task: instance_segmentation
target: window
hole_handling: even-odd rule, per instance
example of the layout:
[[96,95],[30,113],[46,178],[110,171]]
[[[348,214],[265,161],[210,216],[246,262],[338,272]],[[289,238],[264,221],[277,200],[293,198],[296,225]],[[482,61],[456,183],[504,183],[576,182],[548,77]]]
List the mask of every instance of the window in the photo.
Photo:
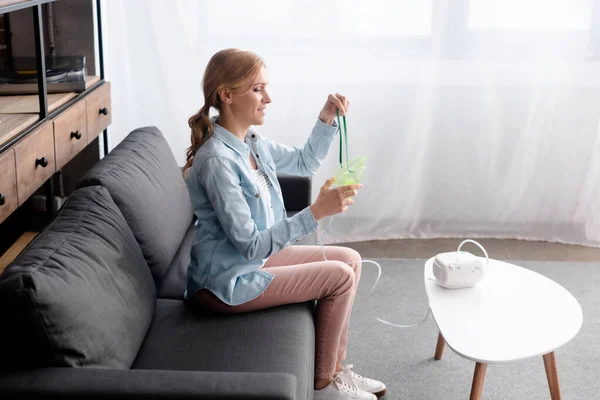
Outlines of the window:
[[574,31],[589,30],[591,25],[593,0],[504,0],[500,1],[494,0],[470,0],[468,27],[472,29],[490,29],[513,30],[542,31]]
[[353,0],[337,0],[333,1],[309,0],[298,1],[286,0],[230,0],[226,1],[207,1],[207,11],[209,27],[208,31],[217,36],[283,37],[306,38],[383,37],[421,36],[430,34],[432,15],[432,0],[379,0],[375,1]]

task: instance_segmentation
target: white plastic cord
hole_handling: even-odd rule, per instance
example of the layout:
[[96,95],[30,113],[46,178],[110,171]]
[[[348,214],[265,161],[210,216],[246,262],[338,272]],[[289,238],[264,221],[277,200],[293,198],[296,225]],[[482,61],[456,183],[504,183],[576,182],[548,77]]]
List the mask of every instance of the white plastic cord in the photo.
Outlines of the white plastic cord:
[[486,267],[489,266],[489,259],[488,254],[484,247],[480,244],[473,240],[467,239],[463,241],[462,241],[459,246],[457,250],[457,255],[456,264],[460,266],[460,250],[465,243],[472,243],[478,246],[483,252],[486,258]]
[[[416,327],[420,325],[427,320],[430,314],[431,310],[429,307],[427,313],[421,321],[415,324],[406,325],[402,324],[398,324],[386,321],[377,317],[375,318],[380,322],[392,326],[400,328],[411,328]],[[363,263],[371,263],[375,265],[378,269],[378,275],[376,281],[371,289],[369,297],[372,299],[373,297],[373,293],[376,287],[381,276],[381,266],[377,262],[370,260],[366,260],[361,259],[349,262],[348,264],[352,264],[360,262]],[[324,261],[328,261],[325,254],[324,246],[321,240],[324,238],[328,231],[334,216],[331,216],[329,221],[325,229],[320,241],[317,234],[317,244],[321,246]]]

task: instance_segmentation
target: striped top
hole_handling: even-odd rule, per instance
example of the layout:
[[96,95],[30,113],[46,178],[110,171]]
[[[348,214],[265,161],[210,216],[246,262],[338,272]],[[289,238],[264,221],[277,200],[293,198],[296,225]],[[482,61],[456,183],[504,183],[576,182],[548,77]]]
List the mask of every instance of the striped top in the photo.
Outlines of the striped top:
[[271,185],[268,177],[264,171],[257,165],[257,169],[252,171],[255,182],[259,188],[260,196],[264,202],[267,213],[267,228],[271,227],[274,223],[274,214],[272,206],[271,199],[270,187]]

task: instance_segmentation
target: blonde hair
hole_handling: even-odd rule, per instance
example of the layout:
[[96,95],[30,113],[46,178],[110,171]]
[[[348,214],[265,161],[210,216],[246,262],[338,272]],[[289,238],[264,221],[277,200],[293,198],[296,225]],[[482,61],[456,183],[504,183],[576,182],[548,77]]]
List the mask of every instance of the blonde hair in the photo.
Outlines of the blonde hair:
[[229,48],[220,51],[213,55],[206,68],[202,81],[204,97],[204,106],[195,114],[189,118],[188,123],[191,130],[191,145],[186,151],[186,163],[183,169],[184,176],[193,163],[194,157],[198,150],[213,134],[213,124],[209,117],[210,108],[213,107],[221,113],[222,107],[219,91],[226,88],[233,90],[239,88],[248,77],[256,75],[264,64],[263,60],[256,54],[250,51]]

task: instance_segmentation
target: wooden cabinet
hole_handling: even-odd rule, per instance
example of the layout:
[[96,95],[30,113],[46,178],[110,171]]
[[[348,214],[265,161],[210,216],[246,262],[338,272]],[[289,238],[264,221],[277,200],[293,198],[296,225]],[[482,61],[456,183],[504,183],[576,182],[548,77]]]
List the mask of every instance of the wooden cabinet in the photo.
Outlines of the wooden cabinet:
[[56,172],[55,163],[53,126],[51,122],[44,123],[44,124],[14,146],[16,168],[17,180],[17,190],[19,206],[23,204],[38,188]]
[[[0,223],[19,206],[20,206],[56,172],[60,170],[102,132],[111,122],[111,95],[109,82],[104,82],[79,99],[69,98],[73,103],[14,144],[0,155],[0,192],[6,197],[5,204],[0,206]],[[20,95],[19,107],[15,109],[19,114],[0,113],[0,121],[25,121],[31,125],[37,121],[35,114],[27,114],[26,104],[37,108],[37,103]],[[6,142],[16,133],[14,124],[7,124],[4,128],[10,129],[3,134]],[[64,95],[54,101],[64,106]],[[52,102],[49,107],[58,107]],[[6,110],[1,103],[0,110]]]
[[18,206],[16,173],[14,151],[10,150],[0,156],[0,223],[4,221],[10,214],[16,210]]
[[[103,82],[88,93],[78,99],[64,95],[56,98],[49,106],[54,109],[69,103],[63,99],[67,98],[73,103],[48,120],[0,154],[0,191],[6,198],[0,208],[0,223],[20,206],[56,172],[60,170],[104,130],[111,122],[110,82]],[[34,101],[37,96],[28,99],[24,96],[19,96],[19,102],[11,105],[18,114],[0,113],[0,121],[7,122],[4,127],[0,126],[0,138],[7,143],[26,123],[30,125],[39,120],[33,112],[37,111],[38,103]],[[10,104],[0,104],[0,110],[5,111]],[[32,114],[27,113],[27,105],[32,108]],[[7,130],[2,132],[1,127]]]

